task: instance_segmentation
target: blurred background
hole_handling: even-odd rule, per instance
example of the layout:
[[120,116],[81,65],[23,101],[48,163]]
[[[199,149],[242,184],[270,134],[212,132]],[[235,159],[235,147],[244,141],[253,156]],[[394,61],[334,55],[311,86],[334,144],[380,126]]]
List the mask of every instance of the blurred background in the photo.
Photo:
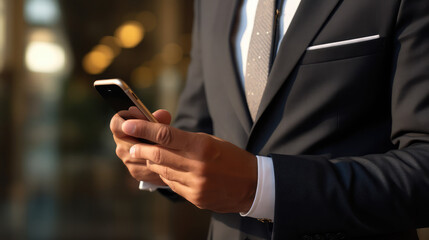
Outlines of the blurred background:
[[[133,87],[150,110],[165,108],[174,114],[178,96],[184,84],[189,58],[193,9],[191,0],[0,0],[0,239],[206,239],[209,212],[199,210],[187,203],[172,203],[158,193],[139,191],[137,182],[131,178],[122,162],[115,155],[115,146],[109,130],[109,121],[113,113],[92,88],[93,80],[108,78],[122,78]],[[429,239],[427,232],[420,231],[421,239]]]
[[184,84],[189,59],[193,10],[193,0],[0,0],[0,216],[0,239],[205,239],[208,225],[208,213],[185,203],[174,203],[157,193],[138,191],[138,184],[128,173],[126,168],[115,155],[115,147],[109,128],[109,122],[113,113],[92,87],[93,80],[108,78],[122,78],[133,87],[149,109],[166,108],[174,114],[178,96]]

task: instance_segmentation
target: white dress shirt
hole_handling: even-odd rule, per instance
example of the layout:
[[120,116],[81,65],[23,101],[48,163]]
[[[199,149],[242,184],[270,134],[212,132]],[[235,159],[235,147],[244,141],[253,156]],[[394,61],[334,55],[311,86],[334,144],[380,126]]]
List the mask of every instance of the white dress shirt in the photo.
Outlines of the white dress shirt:
[[[273,163],[271,157],[257,156],[258,168],[258,179],[256,192],[254,200],[250,210],[246,213],[240,213],[242,217],[264,218],[274,220],[275,194],[275,184]],[[239,72],[242,87],[244,88],[244,75],[246,71],[246,66],[247,58],[251,35],[252,34],[258,0],[244,0],[237,19],[237,30],[234,37],[234,46],[236,62]],[[301,0],[283,0],[284,2],[280,10],[279,29],[279,42],[280,44],[293,18]],[[153,191],[160,187],[146,182],[141,181],[139,188],[142,190],[146,190]]]
[[[258,160],[258,180],[256,194],[251,209],[246,213],[239,213],[243,216],[258,218],[264,218],[274,220],[275,196],[275,188],[274,169],[272,159],[268,157],[257,156]],[[235,45],[235,57],[241,80],[242,86],[244,89],[244,77],[246,70],[246,66],[247,58],[255,17],[258,0],[244,0],[240,10],[237,25],[237,30],[234,41]],[[278,32],[279,36],[279,43],[281,43],[284,36],[293,18],[300,3],[300,0],[284,0],[284,2],[281,6]],[[276,47],[278,51],[280,44]]]

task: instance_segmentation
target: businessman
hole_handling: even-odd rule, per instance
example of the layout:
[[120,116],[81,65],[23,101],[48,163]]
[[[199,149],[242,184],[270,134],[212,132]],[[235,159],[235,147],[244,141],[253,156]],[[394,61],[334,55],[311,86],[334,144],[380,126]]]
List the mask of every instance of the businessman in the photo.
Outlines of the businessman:
[[[417,239],[416,228],[429,225],[429,2],[422,0],[196,0],[194,21],[192,58],[187,83],[180,101],[178,115],[172,128],[168,112],[161,110],[154,113],[161,123],[150,123],[143,120],[124,120],[116,114],[111,121],[111,127],[117,146],[117,154],[128,168],[133,177],[146,183],[169,186],[172,190],[198,207],[213,211],[208,239]],[[153,145],[139,143],[135,138],[143,138],[158,143]]]

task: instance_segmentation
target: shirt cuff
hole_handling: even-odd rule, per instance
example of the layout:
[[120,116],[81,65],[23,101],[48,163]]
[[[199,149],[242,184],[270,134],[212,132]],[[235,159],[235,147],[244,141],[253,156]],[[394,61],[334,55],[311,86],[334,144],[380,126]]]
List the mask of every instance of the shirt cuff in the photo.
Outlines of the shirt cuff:
[[167,186],[162,186],[153,184],[148,182],[140,181],[139,185],[139,189],[142,190],[144,190],[152,192],[156,191],[158,189],[169,189],[169,187]]
[[274,170],[272,158],[263,156],[256,156],[258,164],[258,179],[256,192],[254,200],[252,205],[250,209],[247,213],[239,213],[243,217],[248,217],[274,220],[275,200],[275,187]]

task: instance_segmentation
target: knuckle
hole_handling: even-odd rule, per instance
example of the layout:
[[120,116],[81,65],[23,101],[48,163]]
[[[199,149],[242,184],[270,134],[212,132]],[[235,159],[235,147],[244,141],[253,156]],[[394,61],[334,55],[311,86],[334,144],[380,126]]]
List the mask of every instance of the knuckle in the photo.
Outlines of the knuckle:
[[121,159],[123,163],[127,166],[130,164],[132,164],[132,162],[130,158],[123,158],[125,159]]
[[194,183],[195,185],[195,189],[199,192],[201,193],[206,188],[207,184],[207,179],[204,177],[199,177],[201,178],[197,178]]
[[209,138],[204,134],[199,133],[200,139],[199,137],[200,147],[201,148],[203,149],[210,148]]
[[168,168],[165,167],[163,171],[163,175],[165,179],[170,180],[170,173],[168,169]]
[[129,167],[128,169],[130,173],[130,175],[134,178],[138,180],[139,178],[140,180],[140,170],[139,172],[138,168],[134,167]]
[[194,167],[196,168],[193,169],[195,174],[198,176],[203,177],[209,175],[209,170],[211,170],[207,166],[205,162],[198,162],[200,163],[195,163],[199,165]]
[[144,180],[152,179],[153,177],[152,173],[145,167],[140,166],[142,165],[137,165],[132,164],[128,165],[127,166],[128,170],[131,176],[135,179],[141,181],[141,180],[146,181]]
[[153,151],[152,156],[152,160],[153,162],[158,164],[162,164],[162,152],[160,148],[156,147]]
[[159,129],[156,135],[156,142],[160,143],[162,145],[167,145],[171,142],[172,138],[172,134],[171,130],[168,126],[162,125]]
[[121,146],[117,146],[116,149],[116,154],[120,159],[124,159],[128,157],[128,152],[125,148]]
[[152,165],[151,161],[147,161],[145,166],[146,166],[147,169],[151,171],[154,171],[153,164]]

